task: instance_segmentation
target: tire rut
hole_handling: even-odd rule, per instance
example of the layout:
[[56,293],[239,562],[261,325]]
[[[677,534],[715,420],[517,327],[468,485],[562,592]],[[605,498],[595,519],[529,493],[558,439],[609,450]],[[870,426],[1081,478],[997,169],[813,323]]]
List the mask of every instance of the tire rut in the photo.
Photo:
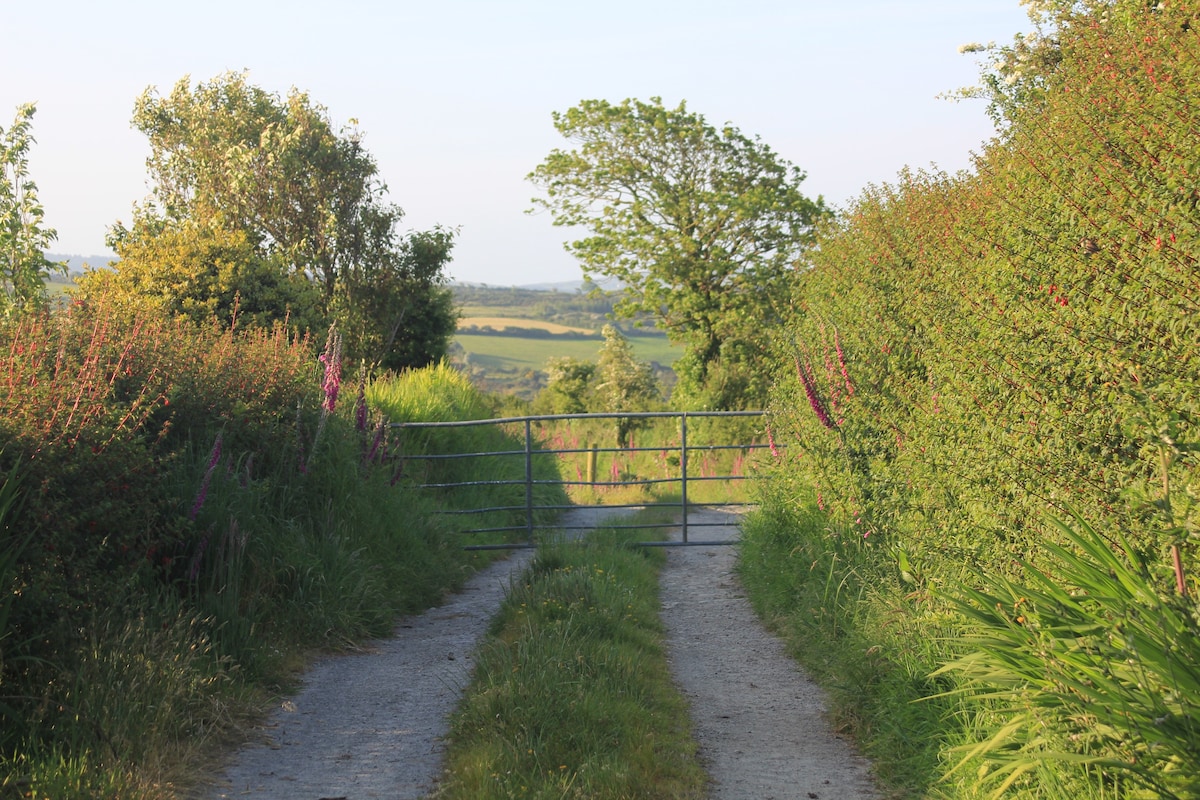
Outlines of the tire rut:
[[[443,605],[400,621],[392,638],[373,642],[362,654],[328,656],[317,661],[305,675],[302,689],[268,716],[250,743],[228,758],[223,774],[191,796],[201,800],[248,798],[255,800],[419,800],[433,791],[441,771],[449,719],[471,675],[475,651],[507,589],[528,565],[533,552],[524,550],[477,573]],[[662,578],[662,613],[672,674],[691,705],[693,726],[701,757],[710,774],[712,800],[807,798],[826,800],[868,800],[876,797],[867,763],[829,727],[822,692],[800,672],[779,641],[755,617],[734,572],[734,547],[671,548]],[[703,540],[737,537],[737,514],[726,510],[690,514],[689,524],[709,525]],[[567,525],[597,524],[613,512],[580,508]]]

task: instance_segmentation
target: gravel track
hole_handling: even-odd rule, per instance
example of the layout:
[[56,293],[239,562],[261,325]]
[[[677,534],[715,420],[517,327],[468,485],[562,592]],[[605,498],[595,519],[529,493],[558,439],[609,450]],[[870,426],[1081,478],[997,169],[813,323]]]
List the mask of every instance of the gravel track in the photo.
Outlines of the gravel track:
[[[735,573],[736,552],[732,546],[671,548],[661,582],[662,618],[667,631],[668,656],[675,681],[690,702],[694,732],[702,760],[710,775],[711,800],[780,800],[798,798],[829,800],[864,800],[877,797],[866,761],[857,755],[850,743],[833,733],[826,719],[824,693],[801,673],[778,638],[766,631],[755,615]],[[738,536],[736,513],[725,511],[707,511],[689,515],[689,525],[706,525],[689,531],[690,540],[727,541]]]
[[[206,800],[249,798],[256,800],[417,800],[432,791],[441,769],[448,719],[470,677],[474,652],[508,586],[527,567],[532,551],[517,551],[473,576],[462,591],[437,608],[400,621],[394,637],[372,643],[362,654],[323,657],[306,672],[301,691],[270,714],[253,742],[229,757],[223,774],[194,796]],[[710,774],[712,800],[781,800],[788,798],[855,800],[874,798],[868,766],[848,744],[828,729],[821,692],[799,672],[779,642],[757,622],[734,574],[734,547],[671,548],[662,580],[663,614],[672,673],[689,701],[700,754]],[[737,536],[735,513],[710,511],[689,515],[689,525],[715,523],[720,526],[689,530],[690,540],[721,540]],[[595,524],[612,513],[580,508],[567,525]]]

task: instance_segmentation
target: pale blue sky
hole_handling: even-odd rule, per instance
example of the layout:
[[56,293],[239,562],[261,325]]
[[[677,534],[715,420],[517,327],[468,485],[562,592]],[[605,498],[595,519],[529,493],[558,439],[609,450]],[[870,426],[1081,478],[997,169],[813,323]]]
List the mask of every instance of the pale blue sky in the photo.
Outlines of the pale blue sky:
[[115,220],[129,221],[132,204],[146,196],[146,140],[128,126],[134,99],[150,85],[166,93],[185,74],[204,81],[228,70],[248,69],[251,82],[282,95],[294,85],[326,107],[337,126],[356,118],[396,202],[406,210],[405,227],[460,226],[452,278],[506,285],[578,279],[579,268],[561,246],[569,232],[553,227],[547,215],[525,215],[536,189],[523,179],[551,149],[565,144],[552,128],[551,111],[567,109],[582,100],[662,97],[669,106],[682,100],[716,126],[729,121],[808,173],[805,190],[841,206],[868,184],[890,182],[904,166],[961,170],[993,131],[981,102],[952,103],[936,95],[976,82],[976,57],[959,55],[957,46],[970,41],[1007,41],[1030,25],[1017,0],[919,0],[915,2],[800,0],[607,0],[586,3],[569,0],[343,0],[272,2],[209,0],[203,2],[11,0],[0,16],[0,126],[7,128],[19,103],[37,102],[31,168],[50,225],[59,231],[56,253],[102,254],[105,231]]

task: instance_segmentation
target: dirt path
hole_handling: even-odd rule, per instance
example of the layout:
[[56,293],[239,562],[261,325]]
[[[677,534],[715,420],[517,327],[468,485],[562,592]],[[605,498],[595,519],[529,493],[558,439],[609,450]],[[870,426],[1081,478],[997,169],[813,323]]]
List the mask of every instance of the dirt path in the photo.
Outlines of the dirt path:
[[272,714],[262,730],[262,742],[243,748],[229,761],[224,775],[202,797],[216,799],[297,800],[387,798],[391,800],[414,800],[430,793],[440,772],[448,719],[470,677],[474,651],[512,580],[521,574],[533,553],[525,549],[471,577],[464,589],[439,607],[401,621],[393,638],[375,642],[366,653],[323,658],[306,674],[302,690]]
[[[662,579],[663,621],[667,629],[668,652],[673,676],[690,702],[699,751],[712,779],[710,797],[714,800],[781,800],[800,797],[827,800],[863,800],[876,797],[867,763],[857,755],[849,743],[833,734],[825,718],[823,692],[800,672],[782,644],[759,623],[734,572],[735,547],[672,548]],[[737,537],[736,514],[710,510],[689,516],[689,523],[707,525],[689,530],[689,539],[696,541],[725,541]]]
[[[214,784],[195,796],[207,800],[250,798],[257,800],[365,800],[372,798],[415,800],[429,794],[440,772],[447,721],[470,677],[474,651],[509,584],[527,565],[531,551],[520,551],[474,576],[463,590],[442,606],[401,622],[393,638],[377,642],[363,654],[325,658],[312,666],[299,693],[277,709],[263,725],[261,741],[236,752]],[[663,613],[673,674],[691,703],[700,752],[711,774],[713,800],[807,798],[858,800],[873,797],[867,766],[824,723],[821,693],[798,672],[780,643],[757,623],[733,573],[734,547],[672,548],[663,578]],[[735,515],[715,511],[689,517],[692,524],[717,521],[722,526],[693,529],[690,539],[714,540],[736,536]],[[569,524],[590,524],[599,521],[597,512],[584,511]]]

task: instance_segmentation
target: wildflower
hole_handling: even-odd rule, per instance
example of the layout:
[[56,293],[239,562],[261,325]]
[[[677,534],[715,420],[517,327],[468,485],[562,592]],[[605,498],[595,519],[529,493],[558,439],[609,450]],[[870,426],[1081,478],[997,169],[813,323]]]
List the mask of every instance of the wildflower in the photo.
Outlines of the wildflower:
[[189,514],[189,520],[195,520],[206,498],[212,475],[221,456],[222,440],[222,434],[218,433],[213,445],[202,482]]
[[368,409],[365,394],[365,373],[361,373],[360,377],[356,402],[355,413],[356,430],[361,433],[366,431],[368,418]]
[[370,447],[364,456],[363,461],[364,465],[373,462],[385,438],[386,426],[382,417],[377,422],[374,438]]
[[334,326],[330,326],[325,349],[319,359],[324,365],[325,369],[322,387],[325,396],[322,405],[323,410],[327,413],[331,413],[335,407],[340,387],[341,381],[342,338]]
[[835,349],[837,358],[848,395],[854,395],[854,388],[849,378],[843,349],[840,343],[840,336],[835,328]]
[[807,364],[802,364],[798,356],[794,357],[799,378],[803,386],[810,405],[821,424],[828,429],[834,429],[836,426],[830,418],[827,410],[817,392],[811,369]]
[[773,457],[777,459],[780,457],[780,452],[775,442],[772,430],[768,424],[766,431],[767,432],[768,444]]
[[396,456],[396,467],[390,482],[390,486],[395,486],[404,474],[404,461],[402,452],[398,450]]
[[829,387],[829,407],[836,415],[840,410],[840,406],[838,392],[838,387],[834,381],[836,374],[830,353],[826,348],[825,357],[825,366],[827,386]]

